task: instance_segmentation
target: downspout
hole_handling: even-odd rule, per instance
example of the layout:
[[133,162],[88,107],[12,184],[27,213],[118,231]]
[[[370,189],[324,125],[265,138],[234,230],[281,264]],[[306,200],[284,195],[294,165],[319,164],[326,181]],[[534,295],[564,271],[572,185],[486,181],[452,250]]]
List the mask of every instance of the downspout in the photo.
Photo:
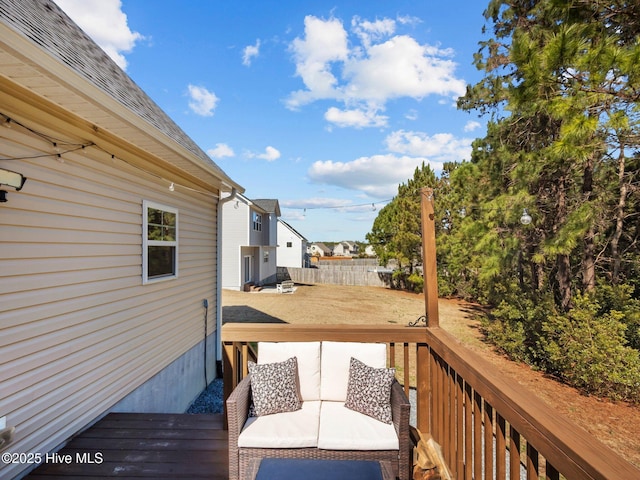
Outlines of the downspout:
[[221,301],[222,289],[222,223],[223,216],[222,214],[224,204],[236,198],[237,191],[236,188],[232,188],[230,196],[222,198],[218,201],[217,214],[217,231],[216,254],[216,373],[218,378],[222,378],[222,343],[221,339],[222,317],[222,305]]

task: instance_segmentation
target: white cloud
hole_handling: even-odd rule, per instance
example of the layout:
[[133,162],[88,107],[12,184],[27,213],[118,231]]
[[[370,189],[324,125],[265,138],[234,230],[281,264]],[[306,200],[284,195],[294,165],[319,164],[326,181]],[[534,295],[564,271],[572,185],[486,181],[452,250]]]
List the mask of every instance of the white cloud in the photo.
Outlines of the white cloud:
[[464,127],[464,131],[467,132],[475,131],[476,130],[481,127],[481,124],[479,122],[475,121],[468,121]]
[[295,108],[319,98],[334,98],[337,94],[334,88],[338,81],[331,71],[331,63],[340,61],[344,62],[348,59],[349,51],[347,44],[347,33],[344,29],[341,21],[337,19],[323,20],[313,16],[306,16],[304,21],[305,25],[305,39],[296,38],[289,47],[293,53],[296,64],[296,73],[302,80],[308,90],[294,92],[287,103],[290,108]]
[[233,149],[224,143],[217,143],[215,148],[207,150],[207,154],[213,158],[217,158],[234,157],[235,153]]
[[264,153],[257,153],[249,152],[246,154],[248,158],[256,158],[265,160],[271,162],[276,160],[281,157],[281,152],[275,148],[271,146],[267,146]]
[[396,24],[394,20],[386,18],[381,20],[372,21],[362,20],[357,16],[352,19],[351,23],[354,32],[361,40],[361,41],[366,49],[370,46],[372,41],[380,40],[393,34],[396,28]]
[[419,118],[418,111],[414,109],[410,109],[405,115],[405,119],[406,118],[413,121],[418,119]]
[[371,198],[384,199],[396,196],[398,184],[405,182],[413,176],[415,169],[428,163],[435,172],[441,170],[445,162],[469,159],[472,139],[464,138],[456,138],[453,134],[443,133],[430,136],[422,132],[398,130],[388,135],[385,141],[390,153],[357,158],[347,162],[338,162],[330,160],[313,162],[307,173],[308,179],[314,183],[326,184],[362,192]]
[[144,38],[141,34],[130,30],[126,15],[122,10],[122,4],[120,0],[55,0],[59,7],[95,41],[122,69],[126,71],[127,61],[123,54],[131,52],[135,46],[136,42]]
[[340,127],[353,127],[357,128],[370,127],[382,127],[387,125],[388,117],[384,116],[378,115],[376,110],[363,110],[357,109],[345,110],[341,110],[335,107],[330,107],[325,114],[324,118],[328,121]]
[[409,155],[428,158],[433,161],[441,163],[448,161],[460,161],[470,158],[472,139],[466,138],[457,138],[453,135],[449,133],[441,133],[430,136],[425,133],[401,130],[390,133],[385,140],[388,150],[393,153]]
[[369,119],[378,118],[377,112],[384,111],[386,102],[395,98],[408,97],[418,100],[431,95],[446,97],[446,102],[465,93],[466,83],[455,75],[456,63],[452,61],[453,50],[420,44],[412,36],[395,34],[398,22],[404,25],[416,20],[404,18],[397,21],[388,18],[369,21],[354,17],[351,23],[353,36],[349,36],[341,20],[334,18],[325,20],[312,16],[306,16],[304,36],[296,38],[290,46],[296,66],[296,75],[300,77],[305,88],[290,93],[286,100],[287,107],[294,110],[318,100],[332,100],[345,105],[342,110],[336,107],[328,110],[325,116],[329,122],[333,117],[340,126],[380,126],[379,121],[364,122],[360,119],[347,118],[358,112],[365,112]]
[[448,59],[452,52],[421,44],[411,37],[405,35],[394,37],[381,44],[372,45],[367,51],[368,57],[345,64],[344,75],[349,81],[349,91],[351,96],[357,99],[377,101],[383,103],[392,98],[409,97],[419,99],[432,94],[441,96],[462,95],[465,91],[465,82],[454,77],[455,63]]
[[213,116],[215,108],[219,99],[214,93],[209,91],[205,88],[200,86],[188,85],[189,96],[191,100],[188,105],[194,113],[203,116]]
[[440,169],[442,165],[424,158],[407,156],[399,156],[392,154],[387,154],[359,158],[349,162],[317,161],[312,164],[307,173],[309,178],[312,182],[329,184],[352,190],[359,190],[374,198],[390,198],[396,194],[398,185],[412,177],[416,167],[418,167],[423,163],[430,163],[433,169]]
[[250,66],[253,58],[258,56],[260,52],[260,47],[261,43],[259,39],[257,39],[256,44],[252,45],[246,46],[243,51],[243,59],[242,63],[246,66]]

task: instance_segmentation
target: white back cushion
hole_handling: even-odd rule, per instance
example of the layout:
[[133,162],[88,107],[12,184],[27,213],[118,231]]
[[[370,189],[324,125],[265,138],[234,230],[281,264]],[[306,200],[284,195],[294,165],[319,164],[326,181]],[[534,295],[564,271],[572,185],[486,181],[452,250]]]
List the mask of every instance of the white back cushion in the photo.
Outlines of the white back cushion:
[[350,359],[354,357],[372,368],[386,368],[386,344],[382,343],[329,342],[329,341],[322,342],[320,399],[324,400],[342,402],[346,401],[347,388],[349,375]]
[[293,357],[297,358],[300,387],[300,393],[303,401],[314,401],[320,399],[320,342],[258,342],[258,364],[274,363],[283,361]]

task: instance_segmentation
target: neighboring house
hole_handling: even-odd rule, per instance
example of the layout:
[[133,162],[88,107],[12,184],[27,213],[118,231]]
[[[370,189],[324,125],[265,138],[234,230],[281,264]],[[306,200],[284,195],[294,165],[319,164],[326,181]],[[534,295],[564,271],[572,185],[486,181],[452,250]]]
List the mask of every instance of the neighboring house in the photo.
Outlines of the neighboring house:
[[358,254],[358,249],[356,244],[352,242],[344,241],[335,245],[333,249],[333,256],[345,256],[350,257]]
[[268,199],[251,200],[239,193],[234,196],[225,198],[226,202],[223,208],[223,229],[222,287],[228,289],[239,290],[243,289],[245,284],[263,285],[277,282],[277,225],[280,212],[278,200]]
[[302,268],[309,267],[309,255],[307,252],[307,239],[293,228],[292,226],[280,219],[279,218],[277,229],[278,246],[277,249],[277,263],[278,267],[289,267]]
[[317,243],[313,243],[309,248],[309,253],[313,256],[331,256],[332,254],[332,250],[325,245],[324,243],[319,242]]
[[[220,320],[217,241],[220,199],[225,191],[242,190],[86,35],[50,0],[0,0],[0,122],[0,178],[10,170],[28,178],[20,191],[3,184],[7,201],[0,206],[0,419],[17,429],[7,452],[23,454],[52,452],[109,411],[150,412],[184,412],[215,374],[217,324]],[[25,462],[0,462],[0,479],[20,476],[35,465]]]
[[376,257],[376,253],[373,246],[371,245],[367,245],[365,249],[365,255],[369,257]]

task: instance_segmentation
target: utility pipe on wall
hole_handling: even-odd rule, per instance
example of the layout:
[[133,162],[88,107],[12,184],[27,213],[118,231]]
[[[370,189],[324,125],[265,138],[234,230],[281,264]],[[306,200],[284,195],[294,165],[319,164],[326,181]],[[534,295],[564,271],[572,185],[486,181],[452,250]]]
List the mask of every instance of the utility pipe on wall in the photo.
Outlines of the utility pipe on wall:
[[232,188],[231,193],[228,197],[222,198],[218,201],[217,214],[216,264],[216,349],[216,369],[218,376],[221,376],[222,364],[222,350],[221,339],[222,317],[222,306],[221,302],[222,288],[222,230],[223,208],[224,204],[235,199],[237,192],[236,188]]

